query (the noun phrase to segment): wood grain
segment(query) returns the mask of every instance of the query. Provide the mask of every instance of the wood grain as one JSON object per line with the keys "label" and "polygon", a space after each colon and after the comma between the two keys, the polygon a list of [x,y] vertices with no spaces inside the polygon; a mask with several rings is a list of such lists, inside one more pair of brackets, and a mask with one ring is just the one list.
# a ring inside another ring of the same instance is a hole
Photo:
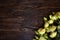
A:
{"label": "wood grain", "polygon": [[40,28],[38,27],[43,27],[43,17],[46,16],[46,18],[49,14],[49,12],[56,11],[54,12],[60,11],[60,0],[0,0],[0,40],[32,40],[32,39],[34,35],[34,30]]}

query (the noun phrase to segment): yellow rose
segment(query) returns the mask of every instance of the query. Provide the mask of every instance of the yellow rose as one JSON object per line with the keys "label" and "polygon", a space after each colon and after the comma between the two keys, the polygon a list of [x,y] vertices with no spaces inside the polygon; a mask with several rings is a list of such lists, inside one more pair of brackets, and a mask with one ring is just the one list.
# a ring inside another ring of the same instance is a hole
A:
{"label": "yellow rose", "polygon": [[53,26],[48,29],[52,32],[54,32],[56,30],[56,26]]}
{"label": "yellow rose", "polygon": [[49,24],[53,24],[54,20],[49,20],[49,22],[48,20]]}
{"label": "yellow rose", "polygon": [[57,20],[58,18],[56,15],[52,17],[52,20]]}
{"label": "yellow rose", "polygon": [[60,16],[60,12],[55,13]]}
{"label": "yellow rose", "polygon": [[55,16],[49,15],[50,19],[53,20],[57,20],[58,18],[58,16],[54,15]]}
{"label": "yellow rose", "polygon": [[58,12],[57,11],[56,16],[58,16],[59,19],[60,17],[60,12]]}
{"label": "yellow rose", "polygon": [[43,35],[45,33],[45,29],[41,28],[38,30],[39,34]]}
{"label": "yellow rose", "polygon": [[49,24],[47,21],[44,25],[45,29],[46,28],[50,25]]}
{"label": "yellow rose", "polygon": [[56,37],[57,33],[58,32],[52,32],[50,35],[51,39],[52,38]]}

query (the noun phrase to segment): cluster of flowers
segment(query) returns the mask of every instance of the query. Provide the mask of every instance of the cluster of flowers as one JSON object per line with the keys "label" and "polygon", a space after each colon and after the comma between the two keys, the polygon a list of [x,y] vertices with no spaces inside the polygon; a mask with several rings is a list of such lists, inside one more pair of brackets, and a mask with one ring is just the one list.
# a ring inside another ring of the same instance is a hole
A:
{"label": "cluster of flowers", "polygon": [[44,16],[44,20],[45,24],[44,22],[44,28],[40,28],[36,31],[35,32],[36,35],[35,36],[33,40],[50,40],[56,37],[58,33],[57,30],[60,30],[60,12],[55,12],[57,13],[53,12],[51,13],[53,14],[49,15],[49,19],[45,17]]}

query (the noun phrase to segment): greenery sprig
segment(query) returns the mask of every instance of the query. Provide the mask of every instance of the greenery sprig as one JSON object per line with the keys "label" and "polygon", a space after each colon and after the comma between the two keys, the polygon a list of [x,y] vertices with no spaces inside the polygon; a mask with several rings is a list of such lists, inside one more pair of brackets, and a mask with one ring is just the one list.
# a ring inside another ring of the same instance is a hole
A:
{"label": "greenery sprig", "polygon": [[36,31],[35,32],[36,35],[35,36],[33,40],[54,40],[52,39],[56,40],[60,40],[60,12],[55,12],[57,13],[53,12],[51,12],[53,13],[49,15],[49,18],[44,17],[44,28],[40,28]]}

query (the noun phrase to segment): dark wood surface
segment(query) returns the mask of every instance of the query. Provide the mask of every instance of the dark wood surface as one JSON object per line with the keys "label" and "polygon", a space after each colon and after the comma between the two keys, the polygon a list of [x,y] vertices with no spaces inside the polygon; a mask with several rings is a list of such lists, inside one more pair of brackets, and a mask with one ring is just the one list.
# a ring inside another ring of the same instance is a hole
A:
{"label": "dark wood surface", "polygon": [[43,17],[46,16],[47,17],[49,13],[49,12],[56,11],[54,12],[60,11],[60,0],[0,0],[0,40],[32,40],[32,39],[34,35],[34,30],[39,28],[40,27],[44,26],[43,25]]}

